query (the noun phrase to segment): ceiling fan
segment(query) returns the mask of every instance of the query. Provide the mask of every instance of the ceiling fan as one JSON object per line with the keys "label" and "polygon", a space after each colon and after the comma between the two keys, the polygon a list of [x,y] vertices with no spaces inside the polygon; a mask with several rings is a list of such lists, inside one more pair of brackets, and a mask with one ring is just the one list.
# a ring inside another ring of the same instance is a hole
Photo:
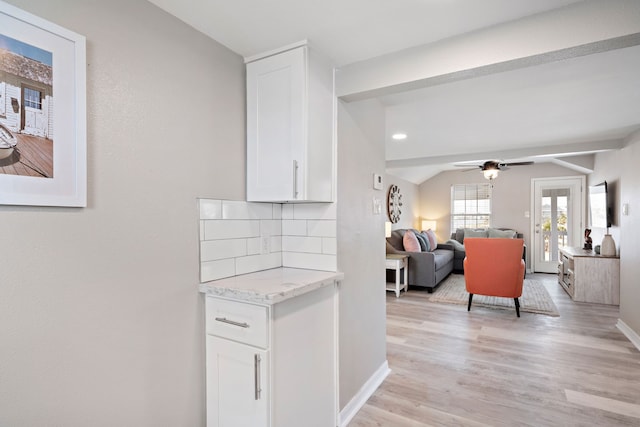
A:
{"label": "ceiling fan", "polygon": [[[484,177],[490,181],[497,178],[499,171],[504,170],[511,166],[515,166],[528,165],[534,164],[534,161],[514,162],[501,162],[494,160],[489,160],[480,165],[476,165],[483,173]],[[454,165],[460,167],[469,167],[469,165]],[[478,170],[474,168],[472,169],[466,169],[469,170]]]}

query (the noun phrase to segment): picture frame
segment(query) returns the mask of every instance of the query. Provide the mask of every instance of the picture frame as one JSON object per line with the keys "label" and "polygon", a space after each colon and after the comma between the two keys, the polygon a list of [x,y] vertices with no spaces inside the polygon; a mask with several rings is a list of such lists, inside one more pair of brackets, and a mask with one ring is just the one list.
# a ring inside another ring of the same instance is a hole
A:
{"label": "picture frame", "polygon": [[0,205],[58,206],[63,207],[87,207],[86,93],[86,41],[85,37],[6,3],[0,0]]}

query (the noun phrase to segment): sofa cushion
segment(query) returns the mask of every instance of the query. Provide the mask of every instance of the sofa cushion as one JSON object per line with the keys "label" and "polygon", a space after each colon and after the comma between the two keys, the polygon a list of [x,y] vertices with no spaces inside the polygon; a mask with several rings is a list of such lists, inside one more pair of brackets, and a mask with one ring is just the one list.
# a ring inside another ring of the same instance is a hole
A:
{"label": "sofa cushion", "polygon": [[419,243],[421,251],[426,252],[430,251],[430,245],[427,237],[424,235],[420,233],[414,231],[414,233]]}
{"label": "sofa cushion", "polygon": [[488,231],[484,229],[478,230],[465,228],[464,231],[464,239],[469,238],[473,238],[477,237],[480,238],[484,238],[488,237]]}
{"label": "sofa cushion", "polygon": [[434,231],[430,229],[425,232],[422,233],[426,235],[430,244],[430,250],[435,250],[437,247],[437,238]]}
{"label": "sofa cushion", "polygon": [[436,271],[451,264],[453,259],[454,254],[453,251],[444,249],[438,249],[433,252],[434,256],[435,270]]}
{"label": "sofa cushion", "polygon": [[516,231],[514,230],[501,230],[492,228],[488,228],[488,237],[491,238],[515,238],[516,236]]}
{"label": "sofa cushion", "polygon": [[403,242],[404,250],[408,252],[421,252],[420,244],[419,243],[416,236],[413,232],[405,232],[403,238]]}

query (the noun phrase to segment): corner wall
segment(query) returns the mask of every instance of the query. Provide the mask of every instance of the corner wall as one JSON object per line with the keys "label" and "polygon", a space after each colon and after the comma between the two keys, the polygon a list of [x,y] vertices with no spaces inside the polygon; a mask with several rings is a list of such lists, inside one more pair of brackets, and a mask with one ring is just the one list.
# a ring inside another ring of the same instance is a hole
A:
{"label": "corner wall", "polygon": [[339,337],[340,407],[342,412],[349,403],[353,406],[353,399],[366,394],[365,385],[386,363],[386,322],[385,255],[384,224],[386,216],[384,211],[378,215],[373,215],[373,197],[386,199],[385,191],[373,190],[373,173],[383,174],[385,169],[384,154],[384,118],[382,106],[375,101],[348,104],[338,102],[338,203],[337,228],[338,270],[344,273],[345,278],[340,288],[340,333]]}
{"label": "corner wall", "polygon": [[202,298],[198,291],[198,197],[244,200],[245,196],[245,96],[244,65],[241,57],[144,0],[8,0],[14,5],[87,37],[88,208],[0,207],[0,232],[3,250],[3,269],[0,281],[0,426],[201,426],[205,424],[204,319]]}
{"label": "corner wall", "polygon": [[[621,172],[620,198],[616,200],[616,211],[620,213],[622,204],[629,204],[628,215],[618,214],[620,221],[620,232],[619,241],[621,262],[620,311],[620,319],[635,332],[636,338],[640,337],[640,311],[638,307],[640,303],[640,287],[637,280],[640,276],[640,231],[640,175],[637,168],[640,163],[640,132],[636,132],[630,139],[629,144],[620,151],[620,163],[617,167]],[[636,339],[636,345],[640,342]]]}

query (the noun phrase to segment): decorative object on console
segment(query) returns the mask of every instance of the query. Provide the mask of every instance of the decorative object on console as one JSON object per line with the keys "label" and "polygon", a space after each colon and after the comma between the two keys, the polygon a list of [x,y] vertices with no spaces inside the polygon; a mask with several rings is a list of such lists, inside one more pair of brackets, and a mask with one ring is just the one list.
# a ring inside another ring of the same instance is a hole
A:
{"label": "decorative object on console", "polygon": [[611,235],[607,233],[605,234],[601,244],[600,251],[601,256],[616,256],[617,252],[615,242]]}
{"label": "decorative object on console", "polygon": [[585,237],[585,241],[583,249],[587,250],[591,250],[592,248],[592,238],[590,237],[591,231],[591,229],[586,228],[584,234]]}
{"label": "decorative object on console", "polygon": [[393,223],[396,223],[400,220],[402,204],[402,196],[400,190],[398,186],[394,184],[390,186],[387,198],[387,207],[389,220]]}

